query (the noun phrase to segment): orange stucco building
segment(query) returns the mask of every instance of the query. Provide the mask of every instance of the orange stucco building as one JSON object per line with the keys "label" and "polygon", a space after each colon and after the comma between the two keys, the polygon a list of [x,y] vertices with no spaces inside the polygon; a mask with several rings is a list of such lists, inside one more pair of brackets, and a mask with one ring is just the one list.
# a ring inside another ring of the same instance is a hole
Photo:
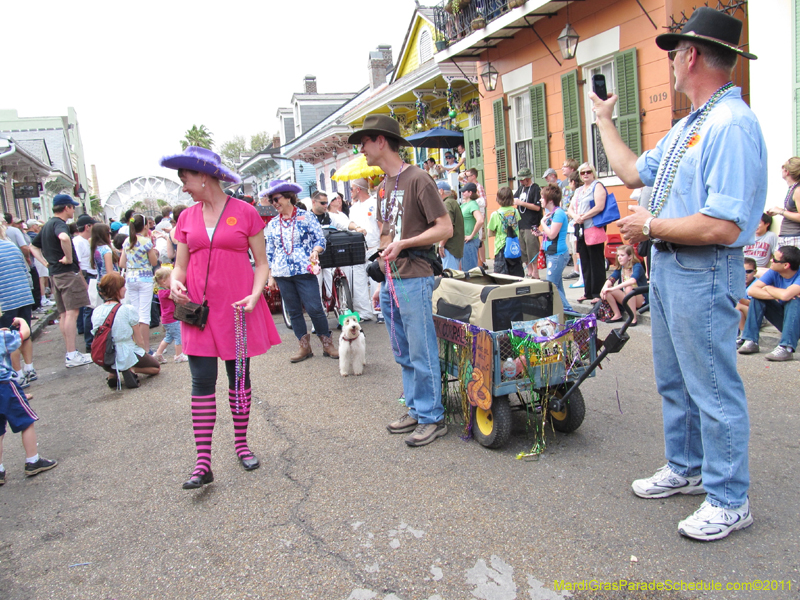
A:
{"label": "orange stucco building", "polygon": [[[676,120],[688,112],[688,101],[672,89],[671,68],[666,53],[655,45],[655,37],[683,18],[682,12],[690,15],[696,3],[680,0],[603,0],[559,2],[529,0],[517,8],[504,4],[480,30],[459,29],[457,24],[482,7],[467,5],[456,18],[442,12],[436,26],[450,35],[449,47],[435,56],[438,62],[479,60],[478,73],[482,73],[489,63],[499,72],[496,89],[489,92],[481,81],[481,165],[488,201],[487,211],[495,210],[497,189],[505,184],[514,188],[514,176],[522,166],[531,168],[540,186],[545,168],[560,169],[566,157],[596,165],[602,182],[616,195],[622,216],[626,216],[631,190],[626,189],[608,166],[601,146],[596,138],[588,94],[594,73],[605,74],[609,91],[619,94],[617,126],[626,142],[638,154],[655,146]],[[568,21],[580,36],[576,57],[565,61],[559,51],[558,38]],[[744,64],[737,69],[737,84],[747,89],[747,70]],[[731,13],[746,21],[743,8],[733,8]],[[474,158],[475,148],[466,149]]]}

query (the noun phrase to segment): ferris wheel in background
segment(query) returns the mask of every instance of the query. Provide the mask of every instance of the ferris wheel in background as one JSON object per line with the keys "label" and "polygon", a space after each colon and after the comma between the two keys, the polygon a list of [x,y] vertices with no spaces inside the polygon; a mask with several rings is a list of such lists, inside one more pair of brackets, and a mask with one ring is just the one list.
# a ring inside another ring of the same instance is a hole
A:
{"label": "ferris wheel in background", "polygon": [[181,184],[159,176],[142,176],[127,181],[111,192],[102,202],[103,209],[106,219],[111,218],[118,220],[123,216],[124,212],[138,204],[145,207],[143,212],[148,213],[158,214],[165,203],[171,206],[182,204],[189,206],[195,204],[190,195],[183,192]]}

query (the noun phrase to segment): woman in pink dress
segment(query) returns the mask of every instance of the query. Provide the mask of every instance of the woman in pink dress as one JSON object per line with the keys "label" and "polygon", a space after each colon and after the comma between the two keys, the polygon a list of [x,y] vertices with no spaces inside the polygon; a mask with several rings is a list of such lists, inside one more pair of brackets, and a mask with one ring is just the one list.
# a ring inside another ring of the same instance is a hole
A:
{"label": "woman in pink dress", "polygon": [[[192,419],[197,450],[196,467],[182,488],[193,489],[214,481],[211,466],[211,444],[216,415],[215,389],[217,377],[217,358],[224,359],[229,381],[229,402],[233,416],[236,454],[246,471],[258,468],[260,463],[248,446],[246,437],[251,402],[250,357],[265,353],[272,345],[280,343],[280,338],[262,295],[269,273],[263,232],[264,224],[256,210],[245,202],[229,197],[222,191],[219,181],[240,183],[239,177],[221,164],[219,156],[207,149],[190,146],[181,154],[162,158],[161,166],[177,170],[185,191],[198,203],[182,211],[173,232],[178,245],[171,287],[172,298],[180,305],[189,301],[201,304],[205,298],[210,309],[205,329],[182,323],[183,352],[188,356],[192,380]],[[243,306],[246,313],[247,357],[245,379],[245,400],[237,402],[235,394],[235,351],[234,306]],[[253,254],[255,269],[250,264],[248,250]]]}

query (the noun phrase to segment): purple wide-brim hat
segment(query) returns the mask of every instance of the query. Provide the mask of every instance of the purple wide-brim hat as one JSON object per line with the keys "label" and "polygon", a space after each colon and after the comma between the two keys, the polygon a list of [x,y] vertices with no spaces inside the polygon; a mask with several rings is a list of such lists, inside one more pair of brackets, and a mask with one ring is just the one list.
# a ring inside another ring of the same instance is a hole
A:
{"label": "purple wide-brim hat", "polygon": [[267,189],[259,193],[259,197],[267,197],[279,193],[291,193],[298,194],[302,192],[302,186],[293,182],[275,179],[271,181]]}
{"label": "purple wide-brim hat", "polygon": [[176,170],[184,169],[201,172],[210,175],[219,180],[237,184],[241,183],[241,178],[235,173],[223,165],[219,155],[205,148],[194,146],[189,146],[180,154],[161,157],[160,166]]}

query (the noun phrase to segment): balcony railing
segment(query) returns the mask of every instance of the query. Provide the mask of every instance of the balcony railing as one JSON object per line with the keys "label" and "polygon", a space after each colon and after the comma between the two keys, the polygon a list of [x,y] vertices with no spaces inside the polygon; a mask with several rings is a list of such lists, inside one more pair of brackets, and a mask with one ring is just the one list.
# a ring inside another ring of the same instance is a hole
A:
{"label": "balcony railing", "polygon": [[[438,40],[444,39],[450,45],[473,33],[473,22],[482,19],[487,24],[511,10],[508,4],[508,0],[445,0],[434,8],[434,24]],[[458,4],[462,5],[458,13],[454,11],[453,6]]]}

